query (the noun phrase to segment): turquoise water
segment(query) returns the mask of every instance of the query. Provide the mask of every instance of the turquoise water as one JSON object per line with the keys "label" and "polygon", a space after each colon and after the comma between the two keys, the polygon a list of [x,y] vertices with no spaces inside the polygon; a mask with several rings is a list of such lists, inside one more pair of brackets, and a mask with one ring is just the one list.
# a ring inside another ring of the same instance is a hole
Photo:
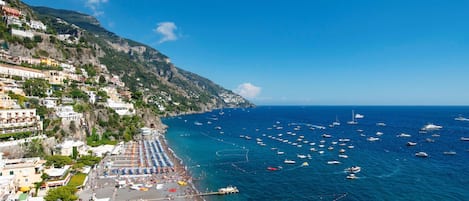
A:
{"label": "turquoise water", "polygon": [[[390,200],[469,200],[469,191],[466,187],[469,183],[469,142],[460,141],[460,137],[469,137],[469,122],[455,121],[459,114],[469,118],[469,107],[326,107],[312,106],[270,107],[264,106],[250,109],[225,109],[221,115],[219,110],[208,113],[169,118],[162,120],[168,125],[167,142],[184,162],[196,181],[194,182],[199,191],[213,190],[230,185],[237,186],[241,193],[234,195],[207,197],[208,200]],[[358,179],[348,180],[343,169],[356,165],[362,168],[361,172],[357,173]],[[365,116],[356,126],[346,124],[351,118],[352,110]],[[429,122],[444,127],[440,130],[423,133],[418,131]],[[271,138],[278,138],[303,145],[300,148]],[[429,158],[417,158],[415,153],[421,151],[428,153]],[[340,146],[339,138],[348,138],[352,140],[344,146]],[[338,158],[339,149],[345,149],[348,158]],[[341,123],[341,126],[328,127],[337,117]],[[299,159],[296,154],[311,155],[310,159]],[[410,138],[395,137],[401,133],[411,134]],[[309,150],[313,147],[319,150],[324,150],[324,155]],[[285,159],[296,160],[296,164],[284,164]],[[326,164],[332,160],[338,160],[342,164],[334,165]],[[268,171],[266,167],[280,167],[279,171]],[[416,146],[405,146],[408,141],[417,142]],[[444,155],[444,151],[454,151],[457,155]],[[272,148],[285,152],[285,155],[278,155]],[[370,136],[380,138],[373,142],[367,140]],[[265,146],[258,145],[256,138],[261,139]],[[319,147],[320,140],[325,140],[324,148]],[[377,126],[376,122],[384,122],[387,126]],[[310,129],[315,126],[324,126],[325,129]],[[321,134],[330,134],[332,138],[323,138]],[[308,162],[309,166],[301,167],[302,162]],[[252,139],[241,138],[240,135],[252,137]],[[380,136],[375,135],[378,131],[384,134]],[[329,145],[335,149],[328,150]],[[303,135],[302,141],[297,140]],[[350,144],[355,148],[349,149]]]}

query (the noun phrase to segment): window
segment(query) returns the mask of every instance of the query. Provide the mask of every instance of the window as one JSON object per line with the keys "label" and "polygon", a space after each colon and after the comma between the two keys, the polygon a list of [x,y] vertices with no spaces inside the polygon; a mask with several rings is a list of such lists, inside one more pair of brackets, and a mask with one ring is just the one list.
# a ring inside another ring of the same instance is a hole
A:
{"label": "window", "polygon": [[14,171],[10,171],[9,173],[10,175],[14,175]]}

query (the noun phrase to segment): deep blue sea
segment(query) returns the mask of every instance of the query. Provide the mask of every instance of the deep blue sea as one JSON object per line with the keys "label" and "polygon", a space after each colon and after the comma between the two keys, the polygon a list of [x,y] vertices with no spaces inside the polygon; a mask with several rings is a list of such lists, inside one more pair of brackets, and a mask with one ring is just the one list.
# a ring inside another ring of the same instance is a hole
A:
{"label": "deep blue sea", "polygon": [[[195,179],[194,183],[199,191],[213,190],[230,185],[236,186],[240,190],[240,194],[206,197],[207,200],[371,200],[469,200],[469,141],[461,141],[460,137],[469,137],[469,121],[457,121],[453,119],[459,116],[469,117],[469,107],[427,107],[373,106],[367,107],[335,106],[261,106],[256,108],[244,109],[226,109],[207,113],[167,118],[162,121],[169,126],[166,138],[170,146],[183,161]],[[355,165],[361,167],[361,171],[356,173],[357,179],[348,179],[344,169]],[[440,130],[423,133],[418,131],[429,122],[444,127]],[[352,110],[365,116],[355,125],[349,125],[345,122],[352,120]],[[415,157],[415,152],[427,152],[428,158]],[[340,126],[328,127],[336,118],[341,122]],[[348,158],[338,158],[340,148],[344,150]],[[338,159],[341,164],[331,165],[326,162]],[[284,164],[285,159],[295,160],[297,164]],[[345,138],[351,139],[345,145],[338,141]],[[310,158],[299,158],[297,154],[304,155],[311,154]],[[408,134],[412,137],[396,137],[402,133]],[[406,146],[409,141],[418,143],[414,146]],[[268,171],[267,167],[280,168],[276,171]],[[456,155],[445,155],[449,151],[455,151]],[[325,141],[323,148],[319,147],[321,139]],[[376,126],[378,122],[386,123],[386,126]],[[370,137],[376,137],[380,140],[369,141]],[[279,155],[276,151],[284,151],[285,155]],[[301,166],[303,162],[308,162],[309,166]],[[324,139],[323,134],[332,135]],[[250,140],[239,136],[250,136]],[[266,146],[262,146],[257,141],[261,141]],[[318,150],[323,150],[324,154],[319,154]],[[310,151],[313,147],[318,151]],[[380,136],[375,134],[382,131]]]}

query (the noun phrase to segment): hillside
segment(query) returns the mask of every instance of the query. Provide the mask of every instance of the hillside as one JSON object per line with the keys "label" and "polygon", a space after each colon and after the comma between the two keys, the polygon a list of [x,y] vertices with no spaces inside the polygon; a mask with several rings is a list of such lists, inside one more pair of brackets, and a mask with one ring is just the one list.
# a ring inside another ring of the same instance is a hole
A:
{"label": "hillside", "polygon": [[[190,72],[185,71],[175,66],[170,62],[168,57],[151,47],[128,39],[122,38],[100,26],[96,18],[78,12],[41,7],[29,7],[33,10],[30,17],[38,19],[47,25],[47,34],[58,35],[68,35],[74,38],[79,43],[62,44],[52,40],[53,36],[49,36],[50,40],[44,40],[43,44],[29,50],[31,55],[42,50],[47,50],[49,56],[59,60],[69,60],[76,64],[82,65],[90,63],[94,65],[104,64],[111,74],[119,76],[131,92],[142,92],[142,100],[151,107],[160,108],[154,110],[163,115],[170,115],[191,112],[197,112],[226,107],[250,107],[254,105],[233,92],[218,85],[207,79]],[[20,52],[25,54],[24,47]]]}

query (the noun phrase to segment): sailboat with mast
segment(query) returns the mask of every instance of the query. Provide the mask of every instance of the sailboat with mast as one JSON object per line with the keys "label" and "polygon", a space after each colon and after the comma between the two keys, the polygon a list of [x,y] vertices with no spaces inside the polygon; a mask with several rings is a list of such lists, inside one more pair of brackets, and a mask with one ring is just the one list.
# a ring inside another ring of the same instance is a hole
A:
{"label": "sailboat with mast", "polygon": [[355,120],[355,114],[353,109],[352,111],[352,120],[347,122],[347,124],[351,125],[355,125],[359,123]]}
{"label": "sailboat with mast", "polygon": [[340,121],[339,121],[337,116],[336,115],[336,119],[333,123],[332,121],[332,126],[340,126]]}

